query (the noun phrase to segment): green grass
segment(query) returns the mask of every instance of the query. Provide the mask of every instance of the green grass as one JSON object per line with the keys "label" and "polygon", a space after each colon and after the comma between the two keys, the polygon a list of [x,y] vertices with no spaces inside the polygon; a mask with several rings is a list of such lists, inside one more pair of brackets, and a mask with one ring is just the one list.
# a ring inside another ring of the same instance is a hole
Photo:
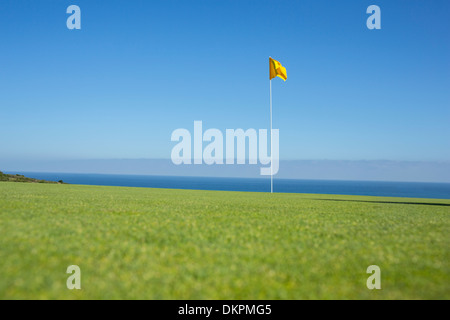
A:
{"label": "green grass", "polygon": [[[18,183],[0,182],[0,299],[450,299],[450,236],[450,206],[430,204],[450,204],[450,200],[407,199],[373,197],[225,192]],[[67,290],[65,269],[72,263],[81,267],[81,290]],[[366,268],[373,263],[381,268],[381,290],[368,290]],[[399,202],[414,202],[418,204],[407,204]]]}

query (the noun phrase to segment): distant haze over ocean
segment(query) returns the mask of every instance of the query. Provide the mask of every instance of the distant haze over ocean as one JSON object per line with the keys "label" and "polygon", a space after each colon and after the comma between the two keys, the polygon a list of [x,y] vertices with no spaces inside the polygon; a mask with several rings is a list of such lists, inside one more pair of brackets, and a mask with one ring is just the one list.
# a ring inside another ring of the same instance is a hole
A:
{"label": "distant haze over ocean", "polygon": [[[28,160],[0,159],[0,171],[16,172],[54,172],[77,173],[110,174],[140,175],[177,176],[206,177],[266,178],[258,174],[262,165],[224,165],[174,165],[170,159],[101,159],[79,160]],[[450,161],[435,162],[431,161],[400,161],[380,160],[360,161],[338,160],[281,160],[279,173],[274,177],[279,179],[334,180],[369,181],[437,182],[450,183]]]}

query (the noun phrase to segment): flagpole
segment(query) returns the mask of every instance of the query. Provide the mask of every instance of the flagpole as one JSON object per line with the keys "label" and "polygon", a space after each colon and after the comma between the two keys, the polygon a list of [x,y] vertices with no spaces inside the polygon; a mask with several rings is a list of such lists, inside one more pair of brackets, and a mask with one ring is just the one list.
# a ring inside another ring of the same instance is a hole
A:
{"label": "flagpole", "polygon": [[271,154],[271,193],[273,193],[273,152],[272,145],[273,147],[272,130],[272,90],[271,79],[269,80],[270,84],[270,134],[271,148],[270,146]]}
{"label": "flagpole", "polygon": [[[269,57],[269,73],[270,91],[270,95],[269,93],[270,99],[270,137],[271,167],[270,171],[271,179],[271,193],[273,193],[273,125],[272,90],[272,86],[271,79],[277,76],[282,78],[285,82],[287,78],[286,69],[281,64],[281,63]],[[278,151],[277,154],[278,157]]]}

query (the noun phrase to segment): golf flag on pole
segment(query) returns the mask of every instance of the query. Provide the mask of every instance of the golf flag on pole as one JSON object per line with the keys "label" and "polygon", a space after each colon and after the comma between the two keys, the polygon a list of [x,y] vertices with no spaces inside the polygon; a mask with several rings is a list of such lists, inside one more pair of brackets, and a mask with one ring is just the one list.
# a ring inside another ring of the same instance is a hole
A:
{"label": "golf flag on pole", "polygon": [[271,80],[276,77],[280,77],[281,78],[285,81],[287,80],[287,75],[286,68],[283,67],[280,62],[275,60],[270,57],[269,58],[269,70],[270,96],[270,133],[270,141],[271,163],[271,193],[273,193],[273,150],[272,145],[273,147],[272,130],[273,132],[272,125],[272,84]]}
{"label": "golf flag on pole", "polygon": [[287,77],[286,68],[283,67],[280,62],[277,61],[269,57],[270,71],[270,80],[278,76],[279,77],[283,79],[285,82],[287,79]]}

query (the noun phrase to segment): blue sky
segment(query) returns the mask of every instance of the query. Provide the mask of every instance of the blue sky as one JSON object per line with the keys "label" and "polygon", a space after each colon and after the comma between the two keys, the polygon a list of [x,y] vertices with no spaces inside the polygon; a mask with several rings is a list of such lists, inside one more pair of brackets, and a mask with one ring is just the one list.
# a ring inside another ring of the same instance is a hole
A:
{"label": "blue sky", "polygon": [[[380,1],[260,1],[235,0],[145,1],[126,1],[44,0],[40,1],[2,0],[0,4],[0,151],[0,159],[58,159],[169,158],[174,143],[170,141],[171,132],[179,127],[193,130],[193,120],[202,120],[205,128],[267,128],[269,124],[268,56],[278,59],[287,69],[288,80],[275,79],[273,85],[274,127],[280,129],[280,159],[296,159],[450,161],[450,44],[448,40],[450,1]],[[66,8],[72,4],[80,6],[82,14],[82,30],[68,30]],[[372,4],[381,6],[382,30],[368,30],[366,8]]]}

